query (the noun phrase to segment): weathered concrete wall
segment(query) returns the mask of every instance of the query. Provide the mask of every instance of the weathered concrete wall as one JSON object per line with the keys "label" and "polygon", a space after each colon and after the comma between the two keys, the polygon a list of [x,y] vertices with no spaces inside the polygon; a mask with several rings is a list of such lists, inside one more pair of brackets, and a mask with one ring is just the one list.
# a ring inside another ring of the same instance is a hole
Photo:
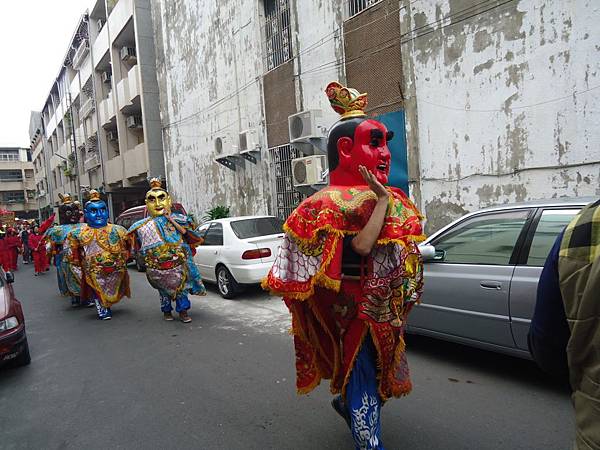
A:
{"label": "weathered concrete wall", "polygon": [[215,138],[224,138],[223,154],[235,151],[241,130],[256,129],[261,148],[265,146],[261,84],[262,59],[258,3],[251,0],[204,2],[196,0],[158,0],[152,2],[157,58],[157,63],[167,178],[174,197],[199,216],[215,205],[229,205],[233,214],[267,213],[270,201],[268,172],[264,162],[256,165],[247,162],[235,172],[224,167],[216,162]]}
{"label": "weathered concrete wall", "polygon": [[[266,131],[267,125],[263,84],[265,75],[263,45],[264,3],[251,0],[224,0],[216,2],[202,2],[198,0],[154,0],[152,6],[167,179],[172,195],[198,216],[215,205],[222,204],[230,206],[233,214],[255,214],[272,212],[275,205],[275,194],[272,170],[267,149],[283,142],[281,135],[287,131],[287,117],[270,118],[278,124],[277,142],[269,142]],[[330,109],[324,90],[330,80],[344,80],[342,33],[341,29],[343,0],[324,2],[317,0],[290,1],[292,15],[293,67],[280,84],[289,88],[281,94],[296,104],[296,110],[323,109],[325,125],[331,125],[338,116]],[[217,137],[226,137],[230,144],[238,145],[239,132],[255,128],[262,151],[262,162],[257,165],[246,162],[243,167],[234,172],[215,162],[216,154],[214,142]]]}
{"label": "weathered concrete wall", "polygon": [[495,204],[534,199],[573,196],[600,195],[600,88],[600,47],[600,7],[592,0],[569,0],[555,1],[535,0],[495,1],[482,6],[476,0],[402,0],[400,11],[402,53],[408,98],[406,102],[411,189],[428,219],[427,230],[433,231],[468,211]]}

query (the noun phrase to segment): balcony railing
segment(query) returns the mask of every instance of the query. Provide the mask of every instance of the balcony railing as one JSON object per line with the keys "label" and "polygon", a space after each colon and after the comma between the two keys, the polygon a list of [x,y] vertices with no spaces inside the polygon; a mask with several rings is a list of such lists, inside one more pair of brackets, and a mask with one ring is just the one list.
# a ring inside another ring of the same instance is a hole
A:
{"label": "balcony railing", "polygon": [[84,164],[84,171],[87,172],[94,169],[99,166],[100,166],[100,161],[97,154],[95,154],[85,159]]}
{"label": "balcony railing", "polygon": [[89,44],[86,38],[80,44],[73,57],[73,67],[75,70],[79,69],[85,58],[89,52]]}
{"label": "balcony railing", "polygon": [[89,98],[86,102],[84,102],[80,109],[80,115],[82,119],[84,119],[90,115],[94,109],[95,105],[93,99]]}

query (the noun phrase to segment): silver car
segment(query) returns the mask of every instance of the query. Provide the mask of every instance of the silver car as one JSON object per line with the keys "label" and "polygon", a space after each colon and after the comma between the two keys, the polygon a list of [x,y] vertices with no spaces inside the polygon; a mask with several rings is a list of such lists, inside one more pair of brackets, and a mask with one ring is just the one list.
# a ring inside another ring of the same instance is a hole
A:
{"label": "silver car", "polygon": [[409,316],[408,331],[530,359],[527,342],[527,335],[535,304],[537,285],[545,260],[557,236],[584,205],[596,199],[590,198],[561,199],[506,205],[481,210],[464,216],[433,234],[420,246],[425,262],[424,276],[425,284],[422,302]]}

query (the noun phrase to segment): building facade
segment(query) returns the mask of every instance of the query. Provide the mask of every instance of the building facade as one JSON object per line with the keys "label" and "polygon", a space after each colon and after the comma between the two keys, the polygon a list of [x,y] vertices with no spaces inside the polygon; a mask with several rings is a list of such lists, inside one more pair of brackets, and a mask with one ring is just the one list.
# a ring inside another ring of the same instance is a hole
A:
{"label": "building facade", "polygon": [[70,192],[77,199],[83,191],[93,188],[107,194],[109,206],[113,218],[128,207],[140,205],[147,187],[147,177],[164,175],[164,169],[151,15],[148,2],[143,0],[96,0],[91,2],[78,24],[58,74],[41,112],[44,134],[43,148],[48,162],[47,177],[52,189],[51,203],[56,206],[59,200],[58,193]]}
{"label": "building facade", "polygon": [[32,157],[34,175],[35,191],[38,213],[38,219],[42,220],[48,218],[54,211],[52,199],[53,198],[52,185],[48,177],[48,162],[44,148],[44,141],[45,143],[41,112],[32,112],[30,117],[29,134],[31,142],[30,145],[30,150]]}
{"label": "building facade", "polygon": [[30,150],[26,148],[6,147],[0,147],[0,209],[3,209],[15,212],[16,217],[22,219],[34,219],[38,217],[37,210],[36,192],[34,178],[34,172]]}
{"label": "building facade", "polygon": [[[378,116],[391,115],[387,118],[392,122],[403,116],[399,46],[390,46],[388,41],[399,37],[399,19],[397,2],[364,0],[305,1],[283,0],[253,0],[206,2],[187,0],[176,3],[165,0],[157,0],[152,6],[167,178],[172,194],[190,210],[200,216],[216,204],[229,206],[233,215],[269,213],[285,218],[310,190],[295,188],[292,159],[321,152],[319,146],[328,129],[338,117],[330,107],[324,91],[329,81],[340,81],[369,93],[369,113]],[[399,144],[399,171],[406,168],[405,147]],[[297,140],[294,133],[311,138]]]}
{"label": "building facade", "polygon": [[578,0],[555,1],[529,0],[479,2],[414,0],[401,0],[400,7],[402,61],[406,78],[407,112],[411,192],[418,200],[428,220],[428,230],[436,229],[468,211],[495,204],[544,198],[590,196],[600,196],[600,59],[598,53],[600,11],[593,2]]}

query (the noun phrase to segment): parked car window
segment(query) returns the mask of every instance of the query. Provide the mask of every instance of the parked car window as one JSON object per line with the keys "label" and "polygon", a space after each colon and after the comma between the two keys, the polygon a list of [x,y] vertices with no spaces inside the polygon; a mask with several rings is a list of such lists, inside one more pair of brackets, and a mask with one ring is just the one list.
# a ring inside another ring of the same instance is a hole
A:
{"label": "parked car window", "polygon": [[556,238],[579,211],[579,209],[571,209],[567,210],[544,210],[536,229],[531,245],[527,261],[527,266],[543,266]]}
{"label": "parked car window", "polygon": [[519,210],[478,215],[467,220],[446,234],[442,235],[432,243],[436,251],[435,261],[450,263],[508,265],[515,245],[529,214],[529,210]]}
{"label": "parked car window", "polygon": [[213,223],[206,233],[204,237],[204,245],[223,245],[223,228],[221,223]]}
{"label": "parked car window", "polygon": [[282,227],[283,223],[280,219],[273,217],[266,217],[262,218],[256,218],[239,220],[230,222],[231,227],[235,235],[240,239],[244,239],[256,237],[282,233]]}

